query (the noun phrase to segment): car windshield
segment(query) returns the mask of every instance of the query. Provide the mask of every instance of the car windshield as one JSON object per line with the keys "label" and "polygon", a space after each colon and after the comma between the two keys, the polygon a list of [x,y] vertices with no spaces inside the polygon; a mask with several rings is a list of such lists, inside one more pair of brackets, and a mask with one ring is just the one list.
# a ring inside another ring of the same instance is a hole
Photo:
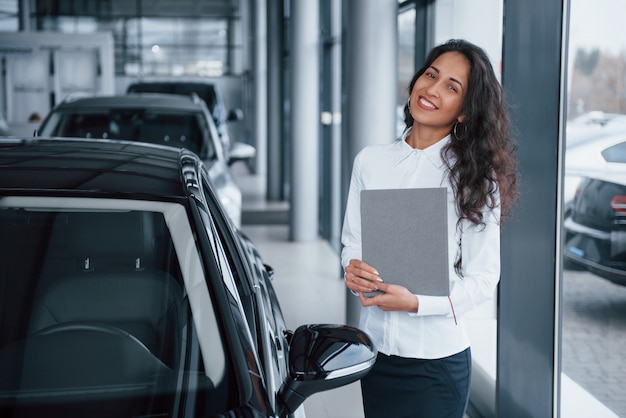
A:
{"label": "car windshield", "polygon": [[186,113],[162,110],[128,109],[103,109],[84,111],[60,111],[47,122],[41,133],[45,135],[64,137],[73,137],[133,140],[188,149],[206,159],[213,159],[215,155],[215,150],[211,141],[203,140],[209,135],[207,126],[202,123],[202,118],[197,113]]}
{"label": "car windshield", "polygon": [[[210,416],[228,408],[226,395],[233,379],[227,379],[229,362],[203,274],[202,266],[185,213],[179,204],[99,199],[69,199],[12,196],[0,198],[0,397],[0,415],[37,416],[174,416],[181,404]],[[185,264],[178,263],[183,253]]]}

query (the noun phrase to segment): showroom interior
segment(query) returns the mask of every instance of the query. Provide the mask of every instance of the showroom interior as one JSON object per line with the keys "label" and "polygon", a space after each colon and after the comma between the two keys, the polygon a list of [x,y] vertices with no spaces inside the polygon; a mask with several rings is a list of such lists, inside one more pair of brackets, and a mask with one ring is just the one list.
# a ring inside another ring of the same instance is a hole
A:
{"label": "showroom interior", "polygon": [[[476,417],[601,417],[626,416],[626,395],[610,385],[624,386],[616,370],[625,370],[616,336],[597,343],[615,350],[601,361],[600,371],[588,382],[581,382],[563,366],[577,361],[564,351],[566,322],[564,300],[565,275],[562,256],[563,186],[567,123],[575,111],[569,96],[574,49],[571,44],[583,37],[577,6],[582,0],[105,0],[0,0],[0,57],[1,61],[0,110],[12,135],[30,136],[39,124],[31,115],[43,117],[68,94],[120,94],[135,80],[200,78],[219,84],[228,108],[240,109],[244,118],[232,123],[230,136],[257,148],[254,159],[236,166],[244,190],[262,201],[261,209],[244,207],[243,222],[255,234],[254,226],[281,226],[279,249],[305,244],[315,243],[336,257],[341,248],[340,233],[354,155],[367,145],[394,141],[403,127],[398,115],[407,97],[407,84],[430,48],[451,38],[465,38],[485,48],[506,92],[518,147],[521,196],[502,230],[502,269],[497,298],[469,322],[475,347],[469,416]],[[358,324],[358,300],[341,293],[346,323]],[[625,287],[613,286],[613,303],[626,306]],[[625,330],[626,323],[610,316],[596,321],[613,324],[611,330]],[[621,8],[603,7],[616,20],[626,18],[623,2]],[[622,40],[616,54],[620,56],[624,81],[626,43]],[[341,266],[333,260],[331,267],[343,291]],[[612,20],[603,28],[589,15],[591,31],[609,30]],[[622,103],[626,103],[626,88],[618,83]]]}

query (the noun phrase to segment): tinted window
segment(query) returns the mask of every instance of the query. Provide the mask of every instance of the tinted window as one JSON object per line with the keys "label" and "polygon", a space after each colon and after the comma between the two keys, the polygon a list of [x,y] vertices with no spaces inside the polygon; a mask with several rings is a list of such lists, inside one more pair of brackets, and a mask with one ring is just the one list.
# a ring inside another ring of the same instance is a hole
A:
{"label": "tinted window", "polygon": [[[286,325],[267,271],[254,245],[243,236],[239,236],[237,231],[232,231],[211,194],[207,179],[203,178],[203,187],[206,200],[214,219],[214,230],[220,238],[225,249],[225,258],[228,263],[237,291],[240,303],[244,310],[249,330],[252,335],[262,366],[269,393],[277,393],[283,380],[288,374],[286,358],[286,353],[288,344],[285,338]],[[270,396],[270,401],[275,402],[274,396]]]}
{"label": "tinted window", "polygon": [[[204,157],[207,153],[212,157],[215,153],[211,141],[204,141],[207,131],[201,122],[201,117],[199,113],[183,113],[137,109],[112,110],[104,109],[100,111],[81,112],[77,111],[64,112],[56,119],[57,126],[51,131],[53,136],[134,140],[188,149]],[[211,148],[207,150],[202,148],[207,146]]]}

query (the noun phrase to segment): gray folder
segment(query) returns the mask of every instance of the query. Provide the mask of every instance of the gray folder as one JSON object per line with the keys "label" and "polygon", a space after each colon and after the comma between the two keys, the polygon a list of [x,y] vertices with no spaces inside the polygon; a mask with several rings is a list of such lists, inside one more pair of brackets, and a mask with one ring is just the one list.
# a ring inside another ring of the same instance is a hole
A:
{"label": "gray folder", "polygon": [[[415,188],[413,189],[397,189],[363,190],[361,194],[362,260],[377,269],[385,283],[401,284],[415,294],[438,296],[449,296],[449,273],[447,219],[447,195],[446,188]],[[367,297],[376,293],[372,291]]]}

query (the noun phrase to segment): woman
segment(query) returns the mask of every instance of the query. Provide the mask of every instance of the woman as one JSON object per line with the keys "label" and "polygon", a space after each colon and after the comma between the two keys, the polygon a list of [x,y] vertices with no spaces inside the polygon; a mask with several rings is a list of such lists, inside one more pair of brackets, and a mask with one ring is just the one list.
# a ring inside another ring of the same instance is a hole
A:
{"label": "woman", "polygon": [[[361,382],[364,409],[367,418],[434,417],[462,417],[467,406],[471,373],[470,342],[462,320],[465,314],[493,297],[500,276],[500,226],[517,196],[516,147],[509,131],[509,122],[503,90],[495,75],[488,57],[482,49],[464,40],[452,40],[431,50],[423,68],[416,73],[409,85],[409,98],[404,110],[406,127],[401,140],[393,143],[366,147],[355,158],[342,235],[342,261],[346,286],[361,300],[360,327],[372,337],[379,351],[376,365]],[[361,260],[360,191],[366,189],[425,188],[446,187],[448,191],[448,232],[450,297],[441,297],[412,294],[404,287],[392,284],[394,278],[381,278],[375,268]],[[375,290],[385,292],[373,297],[365,297],[362,293]]]}

